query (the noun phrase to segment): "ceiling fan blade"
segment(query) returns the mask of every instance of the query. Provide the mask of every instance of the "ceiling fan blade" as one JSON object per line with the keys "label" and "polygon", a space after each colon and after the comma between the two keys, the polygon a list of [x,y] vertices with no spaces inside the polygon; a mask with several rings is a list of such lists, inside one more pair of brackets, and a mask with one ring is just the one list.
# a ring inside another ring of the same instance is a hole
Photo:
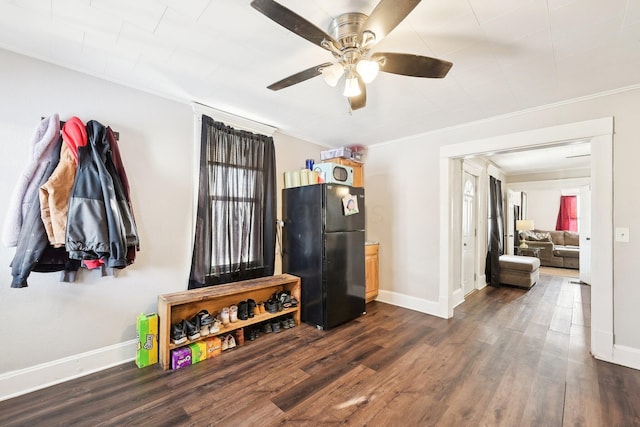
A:
{"label": "ceiling fan blade", "polygon": [[380,70],[389,73],[409,76],[431,78],[442,78],[446,76],[453,64],[451,62],[434,58],[410,54],[382,52],[378,52],[371,55],[372,60],[377,60],[382,59],[380,66]]}
{"label": "ceiling fan blade", "polygon": [[293,85],[304,81],[317,76],[321,74],[321,70],[326,67],[332,65],[332,63],[328,62],[307,69],[292,75],[270,85],[266,88],[276,91]]}
{"label": "ceiling fan blade", "polygon": [[251,6],[272,20],[303,38],[325,49],[330,50],[322,45],[323,40],[331,41],[335,44],[335,40],[325,32],[291,10],[272,0],[252,0]]}
{"label": "ceiling fan blade", "polygon": [[362,32],[369,31],[375,34],[375,40],[372,45],[382,40],[388,34],[419,4],[421,0],[381,0],[369,16],[362,28]]}
{"label": "ceiling fan blade", "polygon": [[354,111],[365,107],[366,103],[366,86],[361,77],[357,74],[358,84],[361,92],[360,95],[349,97],[348,100],[352,111]]}

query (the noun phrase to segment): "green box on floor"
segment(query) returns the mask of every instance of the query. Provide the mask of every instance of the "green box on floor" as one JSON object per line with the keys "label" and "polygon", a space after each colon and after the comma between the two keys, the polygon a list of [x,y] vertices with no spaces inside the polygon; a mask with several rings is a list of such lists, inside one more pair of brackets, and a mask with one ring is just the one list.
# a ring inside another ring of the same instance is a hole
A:
{"label": "green box on floor", "polygon": [[158,362],[158,317],[156,313],[149,314],[138,314],[136,321],[137,343],[137,348],[135,361],[137,366],[140,368],[154,364]]}
{"label": "green box on floor", "polygon": [[206,359],[207,357],[207,351],[206,344],[201,341],[188,344],[191,349],[192,359],[192,365]]}

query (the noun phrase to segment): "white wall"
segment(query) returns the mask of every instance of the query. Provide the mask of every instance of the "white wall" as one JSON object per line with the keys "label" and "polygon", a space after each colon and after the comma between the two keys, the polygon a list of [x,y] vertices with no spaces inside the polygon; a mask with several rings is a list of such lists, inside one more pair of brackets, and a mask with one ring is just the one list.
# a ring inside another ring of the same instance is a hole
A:
{"label": "white wall", "polygon": [[589,185],[590,178],[584,178],[553,180],[544,180],[529,182],[520,182],[512,184],[507,184],[509,188],[515,191],[524,191],[527,195],[527,219],[533,220],[535,228],[541,230],[555,230],[556,222],[559,209],[561,196],[573,195],[577,195],[579,204],[580,185]]}
{"label": "white wall", "polygon": [[[640,147],[637,143],[640,127],[636,114],[640,109],[640,88],[629,91],[552,106],[547,108],[447,129],[370,147],[365,170],[369,202],[375,201],[377,214],[375,218],[370,218],[367,224],[369,236],[380,241],[380,265],[381,289],[385,292],[404,294],[407,299],[416,298],[427,300],[424,305],[434,304],[443,296],[438,288],[439,260],[439,229],[446,225],[440,223],[438,206],[439,170],[436,164],[441,146],[564,124],[611,116],[615,116],[613,193],[614,197],[614,227],[630,227],[631,243],[614,243],[614,300],[616,344],[627,348],[640,355],[640,335],[638,329],[640,314],[633,303],[640,300],[640,289],[637,285],[637,255],[640,250],[640,239],[632,237],[640,234],[640,200],[635,196],[634,161],[640,154]],[[408,205],[414,208],[400,208]]]}
{"label": "white wall", "polygon": [[[28,288],[12,289],[10,264],[16,248],[0,247],[0,312],[0,339],[8,351],[0,352],[0,399],[11,395],[133,358],[135,353],[135,318],[138,313],[156,311],[157,294],[186,290],[191,261],[192,241],[191,235],[195,163],[194,116],[191,106],[171,101],[5,51],[0,50],[0,142],[2,149],[0,160],[0,223],[5,221],[7,204],[15,183],[29,156],[31,134],[42,117],[57,112],[63,120],[75,115],[86,121],[94,119],[120,132],[120,148],[131,186],[132,200],[141,241],[141,249],[134,265],[118,273],[116,278],[102,277],[95,271],[80,271],[77,282],[71,284],[58,282],[58,273],[31,273]],[[304,163],[305,158],[318,158],[322,147],[276,133],[275,139],[279,186],[282,171]]]}

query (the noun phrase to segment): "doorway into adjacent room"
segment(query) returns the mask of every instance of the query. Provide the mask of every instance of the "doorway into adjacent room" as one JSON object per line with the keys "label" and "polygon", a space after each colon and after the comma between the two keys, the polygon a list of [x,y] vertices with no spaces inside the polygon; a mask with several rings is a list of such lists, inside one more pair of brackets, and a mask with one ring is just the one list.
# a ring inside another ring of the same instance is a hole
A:
{"label": "doorway into adjacent room", "polygon": [[461,264],[456,259],[462,244],[462,196],[459,185],[462,178],[462,164],[464,158],[514,150],[527,150],[582,140],[591,141],[591,222],[600,226],[591,230],[592,253],[590,270],[593,283],[599,284],[591,289],[591,353],[601,360],[610,360],[613,353],[613,219],[612,215],[613,199],[612,195],[613,179],[612,161],[613,153],[613,117],[604,118],[499,136],[485,139],[442,146],[440,150],[441,163],[441,200],[440,221],[442,226],[441,245],[440,299],[441,307],[448,317],[453,317],[455,306],[463,301],[462,285],[455,283],[461,275]]}

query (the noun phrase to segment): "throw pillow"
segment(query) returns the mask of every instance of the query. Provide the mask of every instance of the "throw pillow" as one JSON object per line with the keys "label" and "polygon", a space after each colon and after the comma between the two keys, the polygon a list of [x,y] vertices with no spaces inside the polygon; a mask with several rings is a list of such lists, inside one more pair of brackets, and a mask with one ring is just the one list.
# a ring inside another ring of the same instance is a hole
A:
{"label": "throw pillow", "polygon": [[525,234],[525,240],[536,241],[551,241],[550,233],[546,232],[526,231]]}

